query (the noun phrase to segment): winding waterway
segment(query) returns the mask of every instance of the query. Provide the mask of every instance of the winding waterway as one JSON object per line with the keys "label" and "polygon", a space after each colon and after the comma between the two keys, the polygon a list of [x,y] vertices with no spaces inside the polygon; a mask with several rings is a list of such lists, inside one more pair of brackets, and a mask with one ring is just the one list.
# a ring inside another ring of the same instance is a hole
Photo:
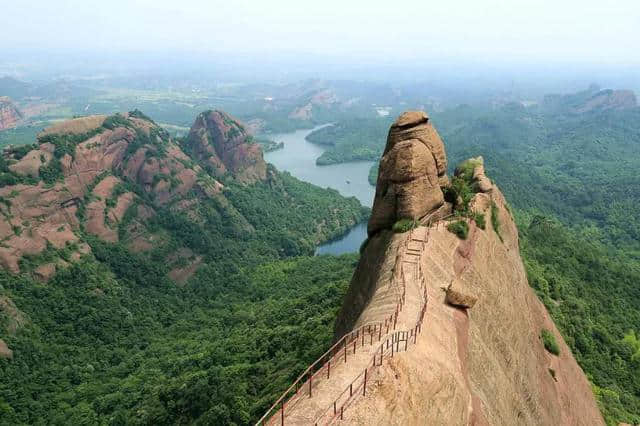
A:
{"label": "winding waterway", "polygon": [[[284,142],[284,149],[276,150],[265,154],[265,160],[275,166],[282,171],[287,171],[297,178],[321,187],[337,189],[343,196],[354,196],[365,206],[372,207],[375,189],[368,182],[368,172],[373,163],[369,161],[353,162],[324,166],[317,166],[315,160],[325,151],[322,146],[310,143],[305,139],[308,134],[322,126],[309,130],[300,130],[288,133],[270,135],[270,139],[279,142]],[[366,224],[362,223],[353,227],[342,237],[318,246],[315,254],[339,254],[356,252],[366,237]]]}

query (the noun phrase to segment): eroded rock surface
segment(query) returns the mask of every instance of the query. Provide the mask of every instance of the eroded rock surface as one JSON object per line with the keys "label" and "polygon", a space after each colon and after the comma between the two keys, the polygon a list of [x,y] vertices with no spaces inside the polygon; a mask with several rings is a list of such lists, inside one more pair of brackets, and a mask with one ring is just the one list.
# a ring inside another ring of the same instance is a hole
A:
{"label": "eroded rock surface", "polygon": [[187,138],[186,145],[197,158],[206,162],[216,174],[221,175],[227,172],[231,172],[235,178],[244,183],[249,183],[266,179],[266,165],[260,145],[254,142],[252,137],[241,123],[230,115],[220,111],[209,111],[200,114],[196,119]]}
{"label": "eroded rock surface", "polygon": [[[25,178],[14,185],[0,187],[0,266],[14,273],[21,273],[20,260],[26,255],[36,256],[47,250],[65,250],[67,259],[36,265],[31,273],[40,281],[47,281],[57,270],[91,252],[90,247],[81,241],[80,229],[105,241],[118,242],[123,234],[118,227],[132,206],[139,205],[124,234],[130,248],[144,250],[156,241],[143,224],[149,218],[155,215],[155,210],[193,192],[205,197],[220,196],[222,185],[210,177],[197,178],[202,169],[169,136],[166,132],[152,121],[139,114],[123,114],[110,117],[101,115],[79,118],[56,124],[40,133],[37,147],[19,158],[14,158],[15,152],[4,153],[8,168],[18,179]],[[43,181],[42,169],[53,164],[55,176],[50,176],[48,182]],[[127,186],[127,182],[136,183],[145,193],[142,198]]]}
{"label": "eroded rock surface", "polygon": [[384,152],[380,162],[378,178],[372,213],[368,226],[368,234],[372,235],[381,230],[390,228],[399,219],[421,219],[444,204],[444,197],[441,187],[449,182],[446,175],[447,161],[443,143],[436,130],[429,121],[427,114],[421,111],[410,111],[401,115],[391,127]]}

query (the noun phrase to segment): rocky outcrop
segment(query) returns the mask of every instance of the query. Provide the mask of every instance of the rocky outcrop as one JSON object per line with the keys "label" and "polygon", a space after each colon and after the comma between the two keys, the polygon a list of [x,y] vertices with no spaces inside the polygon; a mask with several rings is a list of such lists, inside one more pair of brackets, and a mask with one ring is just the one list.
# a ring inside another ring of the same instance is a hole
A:
{"label": "rocky outcrop", "polygon": [[205,164],[218,176],[229,173],[240,182],[250,183],[266,179],[266,164],[263,158],[263,154],[259,144],[255,143],[252,136],[248,133],[244,125],[230,115],[220,111],[208,111],[199,114],[191,128],[186,141],[186,148],[196,157]]}
{"label": "rocky outcrop", "polygon": [[66,120],[55,124],[43,130],[38,136],[43,136],[55,134],[83,134],[100,128],[107,117],[106,115],[93,115],[95,116],[90,116]]}
{"label": "rocky outcrop", "polygon": [[52,157],[55,148],[53,145],[45,143],[40,145],[38,149],[34,149],[28,153],[22,158],[9,166],[9,169],[19,175],[24,176],[39,177],[39,173],[40,167],[48,164]]}
{"label": "rocky outcrop", "polygon": [[471,294],[466,287],[462,283],[454,281],[449,286],[446,290],[446,295],[445,299],[448,304],[466,309],[471,308],[475,305],[477,301],[477,297]]}
{"label": "rocky outcrop", "polygon": [[6,97],[0,97],[0,131],[11,128],[15,127],[21,121],[23,117],[21,113],[13,103],[10,98]]}
{"label": "rocky outcrop", "polygon": [[46,282],[55,274],[56,270],[56,264],[51,262],[41,265],[34,270],[35,277],[41,281]]}
{"label": "rocky outcrop", "polygon": [[[447,219],[414,230],[415,234],[427,236],[417,264],[425,281],[415,281],[419,275],[404,266],[406,301],[397,318],[398,331],[412,330],[422,303],[420,282],[424,282],[427,296],[426,311],[421,333],[408,349],[386,357],[382,365],[371,370],[366,396],[360,395],[347,404],[344,414],[345,424],[424,425],[600,425],[604,424],[589,383],[544,307],[530,287],[519,252],[518,231],[501,191],[485,175],[481,157],[464,162],[458,172],[475,192],[467,207],[489,219],[495,214],[499,229],[493,229],[493,220],[487,220],[483,230],[470,219],[468,236],[464,241],[447,229]],[[363,325],[382,322],[396,311],[398,298],[389,297],[400,293],[397,282],[397,265],[402,256],[415,256],[413,233],[398,234],[386,229],[405,198],[383,198],[390,190],[400,194],[406,184],[427,175],[432,186],[410,186],[414,202],[419,204],[423,189],[433,211],[439,203],[432,193],[445,181],[446,156],[435,130],[419,134],[429,122],[424,114],[409,113],[401,116],[391,129],[380,170],[385,177],[379,180],[372,218],[376,217],[371,235],[363,251],[336,322],[336,339]],[[552,330],[560,346],[560,356],[547,353],[539,337],[543,329]],[[413,217],[430,213],[427,206],[421,205]],[[296,417],[296,412],[289,412],[290,419]],[[426,152],[434,154],[426,161]]]}
{"label": "rocky outcrop", "polygon": [[444,204],[444,197],[441,187],[449,183],[446,174],[447,162],[443,143],[435,128],[430,123],[427,114],[421,111],[410,111],[401,115],[390,129],[385,149],[380,164],[372,213],[368,226],[368,234],[372,235],[381,230],[390,228],[399,219],[421,219]]}
{"label": "rocky outcrop", "polygon": [[27,322],[25,314],[18,309],[12,300],[5,296],[0,296],[0,332],[5,335],[14,335],[18,329],[24,326]]}

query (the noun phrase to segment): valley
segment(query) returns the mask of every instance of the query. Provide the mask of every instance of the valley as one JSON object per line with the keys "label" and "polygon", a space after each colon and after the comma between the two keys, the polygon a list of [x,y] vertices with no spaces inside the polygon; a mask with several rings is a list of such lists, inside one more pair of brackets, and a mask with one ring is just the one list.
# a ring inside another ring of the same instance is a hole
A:
{"label": "valley", "polygon": [[[24,186],[38,185],[44,193],[58,192],[69,163],[43,148],[31,155],[27,146],[4,158],[1,169],[3,210],[11,223],[3,233],[4,266],[0,282],[2,352],[13,360],[0,362],[6,381],[2,390],[5,414],[16,421],[28,422],[45,413],[54,418],[128,419],[134,416],[163,423],[213,419],[215,424],[246,423],[259,417],[291,380],[330,345],[334,322],[367,231],[365,224],[373,199],[377,162],[367,161],[382,154],[390,118],[378,117],[374,107],[335,110],[330,104],[312,107],[312,119],[287,118],[290,111],[306,99],[293,101],[277,113],[243,109],[241,97],[222,98],[143,96],[139,102],[122,90],[91,107],[111,114],[116,106],[153,103],[162,120],[133,117],[134,121],[151,119],[161,140],[182,150],[179,169],[162,165],[163,148],[151,156],[139,183],[124,181],[120,165],[103,176],[95,175],[87,193],[78,193],[77,224],[69,227],[55,221],[60,236],[73,231],[72,243],[60,246],[56,238],[40,237],[44,231],[40,222],[17,212],[36,198],[22,196]],[[482,154],[487,169],[506,195],[520,232],[520,248],[529,282],[552,317],[577,360],[591,381],[606,421],[635,421],[640,414],[635,338],[640,326],[637,285],[639,281],[635,178],[638,140],[638,109],[627,96],[612,95],[611,101],[596,88],[526,106],[509,103],[490,108],[481,105],[446,108],[430,114],[443,136],[452,163]],[[243,112],[247,135],[285,145],[263,154],[267,165],[245,169],[237,161],[256,151],[250,146],[224,155],[190,137],[199,107],[234,98],[230,108]],[[3,146],[33,144],[42,128],[63,122],[68,109],[59,107],[0,133]],[[17,383],[26,375],[34,382],[54,380],[74,390],[65,395],[53,384],[36,401]],[[277,351],[274,342],[286,338],[297,342],[286,355]],[[134,199],[138,215],[151,211],[154,217],[139,219],[125,205]],[[195,216],[184,216],[183,207],[202,202]],[[225,190],[205,202],[200,191],[215,193],[219,183]],[[229,357],[212,341],[238,348]],[[199,389],[206,389],[210,396],[197,407]],[[187,174],[195,176],[196,187],[185,187]],[[207,327],[197,332],[191,328],[194,320]],[[66,146],[69,140],[52,139],[54,146]],[[70,365],[65,358],[69,348],[75,348]],[[162,401],[182,401],[180,410]],[[289,196],[302,203],[292,211]],[[30,359],[47,358],[35,368]],[[221,383],[231,381],[238,387],[226,388]],[[124,123],[114,115],[112,127]],[[224,395],[241,395],[242,399],[225,399]],[[295,309],[301,316],[282,316]],[[182,396],[180,391],[187,383],[190,390]],[[327,222],[327,211],[338,212]],[[247,347],[261,348],[253,356]],[[202,357],[218,360],[206,364]]]}
{"label": "valley", "polygon": [[457,2],[286,1],[112,0],[106,2],[26,0],[2,4],[0,48],[0,426],[34,425],[75,426],[640,426],[640,110],[639,1],[579,1]]}

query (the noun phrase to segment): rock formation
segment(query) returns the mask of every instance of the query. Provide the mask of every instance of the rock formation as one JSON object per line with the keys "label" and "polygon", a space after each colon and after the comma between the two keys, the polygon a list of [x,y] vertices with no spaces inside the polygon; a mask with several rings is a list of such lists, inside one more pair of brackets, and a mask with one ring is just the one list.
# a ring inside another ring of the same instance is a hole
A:
{"label": "rock formation", "polygon": [[[127,214],[136,220],[129,220],[125,234],[127,246],[136,251],[149,250],[162,237],[147,229],[145,223],[159,209],[171,204],[173,210],[188,209],[193,203],[185,198],[194,197],[214,198],[233,214],[233,207],[223,199],[222,184],[211,177],[169,137],[168,133],[138,111],[110,116],[90,116],[59,123],[43,131],[35,148],[19,156],[13,151],[5,152],[6,171],[0,170],[0,175],[6,184],[0,188],[0,266],[14,273],[21,272],[20,261],[25,255],[36,256],[46,250],[66,250],[70,256],[37,265],[31,273],[35,279],[46,281],[60,269],[91,252],[90,246],[82,242],[80,230],[109,242],[119,242],[123,235],[117,230]],[[239,174],[239,179],[246,181],[265,177],[266,167],[259,147],[248,142],[243,128],[223,112],[200,115],[191,133],[201,135],[203,153],[215,148],[210,163]],[[184,282],[202,263],[198,256],[190,256],[186,263],[176,257],[167,260],[168,264],[175,263],[181,267],[174,275]],[[134,193],[126,183],[135,183],[145,194]],[[251,232],[251,225],[245,222],[246,231]],[[203,133],[198,123],[206,124]],[[242,224],[243,217],[236,222]]]}
{"label": "rock formation", "polygon": [[[15,305],[12,300],[5,296],[0,296],[0,336],[7,338],[15,335],[17,330],[23,326],[26,322],[25,316]],[[12,359],[14,354],[6,342],[2,339],[0,339],[0,358]]]}
{"label": "rock formation", "polygon": [[403,113],[392,126],[389,132],[386,146],[380,163],[376,191],[371,218],[368,225],[368,232],[370,236],[383,229],[388,229],[399,219],[421,219],[444,204],[444,197],[441,187],[449,183],[446,174],[447,162],[443,143],[436,130],[431,124],[427,115],[422,110]]}
{"label": "rock formation", "polygon": [[14,127],[22,120],[23,116],[17,108],[13,103],[10,98],[6,97],[0,97],[0,131]]}
{"label": "rock formation", "polygon": [[[427,236],[418,264],[424,277],[427,295],[426,312],[421,332],[414,346],[385,359],[382,366],[371,370],[366,395],[352,399],[343,414],[347,424],[371,425],[599,425],[603,422],[588,381],[543,305],[529,286],[519,253],[518,232],[501,191],[486,178],[481,157],[466,163],[465,170],[472,170],[471,181],[475,193],[468,206],[470,210],[487,218],[484,230],[477,226],[471,215],[464,219],[470,227],[465,241],[447,229],[448,219],[438,220],[413,231]],[[385,320],[396,308],[395,299],[389,297],[398,262],[405,256],[402,247],[410,247],[409,233],[395,234],[387,228],[399,217],[421,218],[436,213],[443,203],[441,185],[446,185],[446,159],[443,144],[423,112],[404,113],[392,127],[381,164],[375,201],[369,227],[370,238],[363,251],[336,323],[336,339],[362,325]],[[398,318],[398,330],[410,330],[419,309],[418,282],[407,279],[405,304]],[[552,331],[561,346],[559,357],[546,352],[540,337],[543,328]],[[493,214],[500,229],[493,229]]]}
{"label": "rock formation", "polygon": [[260,146],[254,142],[244,126],[239,121],[228,114],[220,111],[207,111],[199,115],[192,126],[186,141],[186,147],[198,158],[206,162],[217,175],[222,175],[228,172],[232,173],[235,178],[244,183],[249,183],[266,179],[266,166]]}

